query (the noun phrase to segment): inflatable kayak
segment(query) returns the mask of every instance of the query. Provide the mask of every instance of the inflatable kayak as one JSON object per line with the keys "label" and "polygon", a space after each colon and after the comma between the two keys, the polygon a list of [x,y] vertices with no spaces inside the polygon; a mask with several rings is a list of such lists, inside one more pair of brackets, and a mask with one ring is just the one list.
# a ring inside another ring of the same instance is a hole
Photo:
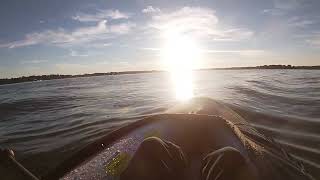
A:
{"label": "inflatable kayak", "polygon": [[142,118],[142,119],[120,128],[108,134],[104,137],[80,150],[71,157],[41,179],[62,179],[66,180],[81,179],[91,180],[108,179],[119,179],[120,174],[125,170],[128,164],[141,143],[145,138],[153,136],[170,141],[180,146],[183,151],[187,154],[190,160],[190,179],[199,179],[200,175],[200,159],[208,152],[228,146],[236,148],[250,164],[251,169],[256,175],[262,179],[314,179],[311,175],[306,172],[302,164],[271,139],[260,133],[252,127],[242,118],[232,110],[221,103],[205,98],[198,98],[173,108],[165,113]]}

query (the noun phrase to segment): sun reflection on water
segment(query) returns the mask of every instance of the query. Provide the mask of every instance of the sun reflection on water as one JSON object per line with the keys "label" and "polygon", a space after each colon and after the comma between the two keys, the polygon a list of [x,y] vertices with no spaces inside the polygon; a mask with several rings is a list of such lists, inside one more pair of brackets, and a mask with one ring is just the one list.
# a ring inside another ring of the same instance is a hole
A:
{"label": "sun reflection on water", "polygon": [[184,101],[191,99],[194,95],[193,88],[193,83],[192,70],[183,70],[179,71],[174,71],[170,72],[172,77],[172,80],[174,84],[175,92],[177,100]]}
{"label": "sun reflection on water", "polygon": [[174,84],[176,96],[177,100],[185,101],[190,99],[194,96],[193,87],[193,70],[195,67],[195,62],[199,57],[200,51],[195,42],[192,38],[186,35],[173,31],[166,31],[165,34],[165,42],[162,54],[165,63],[167,67],[170,72],[172,80]]}

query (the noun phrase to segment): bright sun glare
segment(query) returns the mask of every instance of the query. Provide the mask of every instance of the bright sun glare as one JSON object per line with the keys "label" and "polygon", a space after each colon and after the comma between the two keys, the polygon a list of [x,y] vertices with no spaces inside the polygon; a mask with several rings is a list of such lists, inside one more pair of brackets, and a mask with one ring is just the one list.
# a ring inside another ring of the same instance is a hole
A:
{"label": "bright sun glare", "polygon": [[199,49],[194,39],[191,37],[175,31],[171,30],[164,33],[165,37],[165,42],[162,54],[164,60],[166,65],[170,72],[175,88],[176,94],[176,98],[179,100],[185,101],[193,97],[193,73],[192,71],[195,67],[196,60],[199,59]]}

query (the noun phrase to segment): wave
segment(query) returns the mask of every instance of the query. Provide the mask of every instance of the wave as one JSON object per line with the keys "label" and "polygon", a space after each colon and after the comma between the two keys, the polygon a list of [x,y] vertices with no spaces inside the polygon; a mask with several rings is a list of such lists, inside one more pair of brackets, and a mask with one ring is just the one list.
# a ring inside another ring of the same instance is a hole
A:
{"label": "wave", "polygon": [[320,176],[319,169],[320,171],[320,137],[319,133],[320,125],[320,121],[312,121],[301,119],[291,118],[271,115],[253,111],[247,108],[233,106],[232,109],[245,119],[254,127],[261,132],[274,140],[283,147],[304,164],[308,171],[316,177]]}
{"label": "wave", "polygon": [[[172,92],[164,76],[158,73],[144,75],[129,75],[123,76],[78,78],[9,85],[0,87],[0,145],[12,148],[16,151],[17,158],[32,171],[40,175],[53,168],[70,155],[84,146],[120,126],[150,115],[162,113],[174,105],[175,101],[171,96]],[[262,71],[206,71],[198,72],[198,79],[195,84],[197,94],[223,101],[260,131],[272,137],[280,144],[287,148],[299,159],[305,163],[307,168],[314,172],[316,177],[320,177],[319,160],[320,139],[319,135],[320,123],[320,77],[317,71]]]}

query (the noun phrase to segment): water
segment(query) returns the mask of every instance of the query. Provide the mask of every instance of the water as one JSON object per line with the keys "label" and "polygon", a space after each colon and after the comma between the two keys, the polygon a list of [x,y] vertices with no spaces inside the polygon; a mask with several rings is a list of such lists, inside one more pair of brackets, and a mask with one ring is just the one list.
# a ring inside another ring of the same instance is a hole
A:
{"label": "water", "polygon": [[[141,74],[110,76],[90,77],[23,83],[0,86],[0,146],[14,148],[17,157],[24,165],[37,175],[42,175],[49,171],[74,152],[85,145],[101,137],[111,130],[132,121],[129,117],[161,113],[176,104],[173,86],[167,73],[152,73],[150,74]],[[317,177],[320,167],[320,71],[314,70],[214,70],[194,72],[194,95],[203,96],[222,101],[228,104],[257,128],[272,137],[305,163],[307,170],[311,172]]]}

